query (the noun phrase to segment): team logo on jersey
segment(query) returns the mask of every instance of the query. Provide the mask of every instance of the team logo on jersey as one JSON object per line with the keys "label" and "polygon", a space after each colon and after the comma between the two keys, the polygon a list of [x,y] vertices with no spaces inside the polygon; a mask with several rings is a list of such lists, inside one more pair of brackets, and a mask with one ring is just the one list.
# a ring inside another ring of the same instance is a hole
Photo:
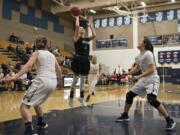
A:
{"label": "team logo on jersey", "polygon": [[82,43],[85,44],[89,44],[89,42],[85,40],[83,40]]}

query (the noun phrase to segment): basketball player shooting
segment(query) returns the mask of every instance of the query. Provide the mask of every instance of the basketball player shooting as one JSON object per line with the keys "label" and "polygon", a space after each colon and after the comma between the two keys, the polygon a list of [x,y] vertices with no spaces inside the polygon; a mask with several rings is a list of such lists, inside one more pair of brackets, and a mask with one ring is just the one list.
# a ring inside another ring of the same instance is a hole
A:
{"label": "basketball player shooting", "polygon": [[92,36],[88,37],[85,37],[85,29],[79,25],[79,16],[75,16],[80,14],[75,14],[77,12],[73,12],[77,10],[80,13],[80,10],[75,7],[76,8],[72,8],[71,11],[72,16],[75,18],[75,27],[74,40],[75,54],[72,61],[71,66],[71,68],[74,73],[73,81],[70,92],[69,101],[69,106],[72,107],[73,107],[74,90],[75,90],[76,84],[78,80],[78,77],[80,77],[80,96],[78,99],[82,106],[86,106],[86,104],[84,101],[84,85],[86,77],[88,74],[90,69],[89,52],[89,42],[94,39],[95,39],[96,35],[95,31],[92,24],[88,22],[87,25],[89,29],[90,27],[91,33],[92,31]]}

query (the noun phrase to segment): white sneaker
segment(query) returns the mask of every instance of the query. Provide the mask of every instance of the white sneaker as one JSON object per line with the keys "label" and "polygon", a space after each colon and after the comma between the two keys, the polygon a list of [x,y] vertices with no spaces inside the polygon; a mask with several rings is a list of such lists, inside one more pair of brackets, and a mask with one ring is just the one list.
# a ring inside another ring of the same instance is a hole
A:
{"label": "white sneaker", "polygon": [[73,108],[74,107],[73,102],[73,98],[68,97],[70,98],[68,98],[70,108]]}
{"label": "white sneaker", "polygon": [[86,105],[87,107],[86,101],[85,103],[84,99],[79,97],[78,100],[80,102],[81,106],[85,107]]}

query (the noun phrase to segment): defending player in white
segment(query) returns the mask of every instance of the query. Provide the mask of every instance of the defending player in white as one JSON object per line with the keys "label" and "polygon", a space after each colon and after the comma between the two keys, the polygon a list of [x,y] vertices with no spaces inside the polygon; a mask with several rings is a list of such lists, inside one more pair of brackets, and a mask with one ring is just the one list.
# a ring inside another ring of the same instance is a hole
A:
{"label": "defending player in white", "polygon": [[[57,83],[57,77],[60,81],[61,79],[61,69],[54,55],[47,50],[47,39],[44,37],[43,37],[36,39],[36,41],[35,46],[36,50],[32,55],[29,60],[17,74],[13,77],[6,78],[6,81],[14,81],[16,80],[31,69],[35,64],[36,68],[36,76],[29,88],[25,94],[21,104],[20,106],[20,110],[22,117],[24,121],[26,130],[25,131],[26,135],[37,135],[37,134],[33,127],[32,122],[32,116],[29,110],[31,108],[29,107],[34,107],[35,111],[37,115],[37,125],[35,125],[39,128],[46,128],[49,126],[45,122],[43,118],[43,114],[41,106],[42,103],[44,103],[51,93],[56,89]],[[57,76],[56,74],[57,71]]]}
{"label": "defending player in white", "polygon": [[89,74],[88,76],[89,90],[88,96],[87,96],[86,101],[87,103],[90,99],[91,95],[94,95],[95,87],[98,82],[101,70],[101,67],[99,63],[97,63],[97,58],[94,54],[91,59],[90,68]]}
{"label": "defending player in white", "polygon": [[160,80],[156,69],[155,60],[153,53],[153,47],[150,40],[146,38],[144,38],[144,39],[138,46],[139,51],[140,49],[140,53],[136,58],[136,63],[137,63],[136,67],[131,70],[128,74],[129,75],[131,75],[140,71],[141,69],[142,74],[133,78],[134,81],[137,81],[133,87],[131,91],[129,91],[126,95],[126,101],[123,114],[118,118],[117,118],[116,122],[126,121],[130,120],[129,119],[128,113],[130,109],[133,102],[134,97],[138,96],[137,95],[141,96],[145,96],[147,93],[147,99],[149,103],[159,111],[165,119],[167,123],[166,128],[166,130],[172,130],[175,126],[176,124],[172,118],[171,118],[166,110],[162,104],[158,101],[157,97],[159,88]]}

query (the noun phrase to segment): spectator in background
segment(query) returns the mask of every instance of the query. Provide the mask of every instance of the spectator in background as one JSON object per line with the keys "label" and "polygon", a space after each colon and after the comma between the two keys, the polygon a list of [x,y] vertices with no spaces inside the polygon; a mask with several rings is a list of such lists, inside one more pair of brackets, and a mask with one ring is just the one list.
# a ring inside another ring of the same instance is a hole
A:
{"label": "spectator in background", "polygon": [[24,42],[22,38],[15,36],[15,34],[13,32],[9,37],[9,41],[17,44],[21,44],[24,45]]}
{"label": "spectator in background", "polygon": [[56,45],[56,47],[53,52],[54,55],[56,56],[60,56],[60,50]]}
{"label": "spectator in background", "polygon": [[18,42],[19,44],[24,45],[24,42],[22,38],[18,37]]}
{"label": "spectator in background", "polygon": [[26,54],[32,54],[33,50],[31,47],[26,47]]}
{"label": "spectator in background", "polygon": [[[129,75],[127,76],[128,78],[128,83],[131,84],[133,83],[132,76],[133,75]],[[130,70],[132,69],[128,69],[128,72],[132,71]]]}
{"label": "spectator in background", "polygon": [[2,80],[4,76],[4,74],[2,68],[0,68],[0,80]]}
{"label": "spectator in background", "polygon": [[21,63],[17,63],[15,67],[16,70],[19,70],[21,67]]}
{"label": "spectator in background", "polygon": [[108,83],[108,78],[107,77],[103,72],[100,76],[99,81],[100,79],[100,84],[105,85],[109,84]]}
{"label": "spectator in background", "polygon": [[[15,82],[9,82],[5,84],[7,89],[10,90],[14,91],[15,90],[14,83]],[[7,74],[6,75],[5,77],[8,78],[6,77],[11,77],[15,76],[15,72],[14,74],[13,70],[9,70],[11,71]]]}
{"label": "spectator in background", "polygon": [[19,46],[17,45],[15,50],[18,55],[19,55],[19,50],[20,52]]}
{"label": "spectator in background", "polygon": [[20,55],[20,59],[24,65],[29,59],[28,53],[27,55],[24,51],[23,51],[22,50],[22,55]]}
{"label": "spectator in background", "polygon": [[30,70],[28,73],[27,71],[27,79],[31,81],[33,78],[33,76]]}
{"label": "spectator in background", "polygon": [[11,44],[9,44],[7,48],[8,52],[13,51],[13,48]]}
{"label": "spectator in background", "polygon": [[11,42],[18,43],[18,37],[13,34],[15,33],[12,33],[9,37],[9,41]]}
{"label": "spectator in background", "polygon": [[127,75],[125,70],[122,70],[121,80],[121,84],[126,84],[127,80]]}
{"label": "spectator in background", "polygon": [[[0,79],[1,81],[4,77],[3,69],[1,67],[0,69]],[[5,91],[6,89],[5,90],[5,85],[6,84],[2,83],[0,85],[0,91]]]}
{"label": "spectator in background", "polygon": [[48,50],[52,53],[53,53],[53,49],[51,44],[48,45]]}
{"label": "spectator in background", "polygon": [[22,82],[21,83],[22,86],[21,86],[23,90],[23,85],[26,89],[27,90],[28,89],[29,81],[27,78],[27,74],[28,73],[24,74],[18,79]]}
{"label": "spectator in background", "polygon": [[3,69],[4,76],[9,73],[9,67],[5,64],[4,63],[1,65],[2,71]]}

